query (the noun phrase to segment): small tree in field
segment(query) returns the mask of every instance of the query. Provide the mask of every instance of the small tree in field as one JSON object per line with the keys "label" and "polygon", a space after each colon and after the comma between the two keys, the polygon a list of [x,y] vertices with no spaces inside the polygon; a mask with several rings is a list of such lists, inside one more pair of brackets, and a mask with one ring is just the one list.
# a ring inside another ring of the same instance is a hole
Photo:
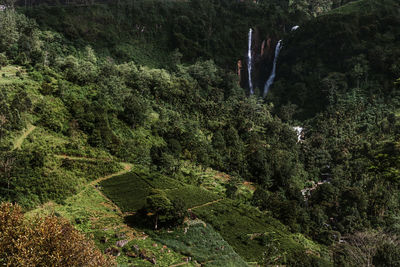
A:
{"label": "small tree in field", "polygon": [[182,222],[184,217],[186,213],[182,200],[178,199],[172,201],[168,198],[164,192],[157,190],[155,190],[152,195],[147,197],[146,202],[145,210],[153,216],[154,220],[154,226],[156,230],[159,223],[166,224],[178,224]]}

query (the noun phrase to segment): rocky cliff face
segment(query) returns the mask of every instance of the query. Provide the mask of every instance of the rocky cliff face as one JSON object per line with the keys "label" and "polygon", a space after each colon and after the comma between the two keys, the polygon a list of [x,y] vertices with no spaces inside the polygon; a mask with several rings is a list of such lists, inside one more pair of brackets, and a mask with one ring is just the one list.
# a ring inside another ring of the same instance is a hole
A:
{"label": "rocky cliff face", "polygon": [[[274,58],[274,53],[276,45],[280,38],[273,36],[269,34],[262,36],[259,29],[255,28],[254,30],[252,44],[253,65],[252,68],[252,79],[255,91],[257,95],[257,88],[264,88],[264,85],[271,71]],[[243,88],[248,88],[248,73],[243,71],[238,73],[240,84]],[[238,70],[241,69],[247,69],[247,60],[243,58],[238,61]],[[239,66],[240,61],[240,68]]]}
{"label": "rocky cliff face", "polygon": [[[252,43],[252,83],[257,95],[257,88],[263,88],[266,81],[272,69],[276,45],[283,36],[289,33],[292,26],[295,26],[289,24],[289,20],[285,22],[281,21],[280,26],[266,32],[266,28],[260,28],[254,27]],[[304,16],[311,18],[327,13],[333,9],[344,5],[355,0],[288,0],[289,13],[297,17],[295,14],[302,14],[304,20],[309,21]],[[243,71],[242,72],[238,72],[240,84],[243,88],[248,88],[249,84],[248,73]],[[240,59],[240,66],[236,69],[247,69],[248,60],[243,53],[243,58]]]}

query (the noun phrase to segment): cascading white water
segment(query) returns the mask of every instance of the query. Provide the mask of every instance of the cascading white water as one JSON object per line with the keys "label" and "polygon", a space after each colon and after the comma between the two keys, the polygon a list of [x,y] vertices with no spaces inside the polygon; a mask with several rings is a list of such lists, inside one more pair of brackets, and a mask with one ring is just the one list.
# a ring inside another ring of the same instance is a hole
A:
{"label": "cascading white water", "polygon": [[277,61],[280,51],[282,47],[281,44],[282,40],[279,40],[279,41],[276,46],[275,51],[275,56],[274,58],[272,71],[264,87],[264,92],[263,97],[267,97],[266,96],[270,87],[273,83],[275,78],[276,71],[276,67]]}
{"label": "cascading white water", "polygon": [[250,28],[248,36],[248,77],[250,93],[252,95],[254,94],[252,82],[252,74],[251,76],[252,70],[252,32],[253,32],[252,28]]}
{"label": "cascading white water", "polygon": [[293,31],[297,30],[300,26],[296,25],[297,26],[293,26],[291,29],[291,31]]}
{"label": "cascading white water", "polygon": [[302,137],[303,131],[304,129],[302,127],[296,126],[297,127],[293,127],[293,129],[296,133],[297,134],[298,142],[300,142]]}

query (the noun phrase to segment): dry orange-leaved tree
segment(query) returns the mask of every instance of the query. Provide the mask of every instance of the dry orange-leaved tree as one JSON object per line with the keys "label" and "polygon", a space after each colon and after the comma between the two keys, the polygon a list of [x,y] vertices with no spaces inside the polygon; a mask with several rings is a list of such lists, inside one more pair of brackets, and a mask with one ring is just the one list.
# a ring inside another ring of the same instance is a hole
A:
{"label": "dry orange-leaved tree", "polygon": [[26,221],[20,206],[16,204],[6,203],[0,204],[0,265],[5,266],[95,266],[116,266],[115,259],[108,257],[104,257],[101,253],[95,246],[93,242],[89,240],[82,234],[75,229],[69,222],[64,219],[53,216],[49,216],[31,221]]}

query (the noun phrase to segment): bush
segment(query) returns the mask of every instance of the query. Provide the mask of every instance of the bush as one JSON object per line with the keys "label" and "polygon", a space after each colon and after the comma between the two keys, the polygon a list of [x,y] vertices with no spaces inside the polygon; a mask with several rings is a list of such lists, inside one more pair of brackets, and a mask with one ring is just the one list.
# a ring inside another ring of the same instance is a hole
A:
{"label": "bush", "polygon": [[65,132],[68,127],[68,120],[69,114],[63,102],[59,98],[55,98],[50,96],[44,98],[36,105],[35,111],[40,117],[39,123],[45,127],[56,132]]}
{"label": "bush", "polygon": [[33,222],[28,222],[24,220],[24,215],[21,210],[20,206],[9,203],[2,203],[0,206],[0,264],[10,266],[117,266],[112,258],[105,258],[100,251],[96,249],[94,243],[86,239],[84,235],[75,230],[71,224],[64,219],[53,216],[38,219]]}
{"label": "bush", "polygon": [[400,266],[400,249],[397,244],[389,243],[387,243],[378,248],[378,249],[374,257],[373,258],[373,262],[374,266],[380,267],[381,266],[391,267]]}
{"label": "bush", "polygon": [[8,65],[8,60],[5,54],[4,53],[0,53],[0,68]]}
{"label": "bush", "polygon": [[184,226],[178,228],[173,231],[160,231],[155,239],[166,245],[170,248],[185,255],[189,255],[200,264],[206,266],[230,266],[241,267],[248,266],[244,261],[222,237],[214,230],[212,226],[199,220],[187,221]]}

